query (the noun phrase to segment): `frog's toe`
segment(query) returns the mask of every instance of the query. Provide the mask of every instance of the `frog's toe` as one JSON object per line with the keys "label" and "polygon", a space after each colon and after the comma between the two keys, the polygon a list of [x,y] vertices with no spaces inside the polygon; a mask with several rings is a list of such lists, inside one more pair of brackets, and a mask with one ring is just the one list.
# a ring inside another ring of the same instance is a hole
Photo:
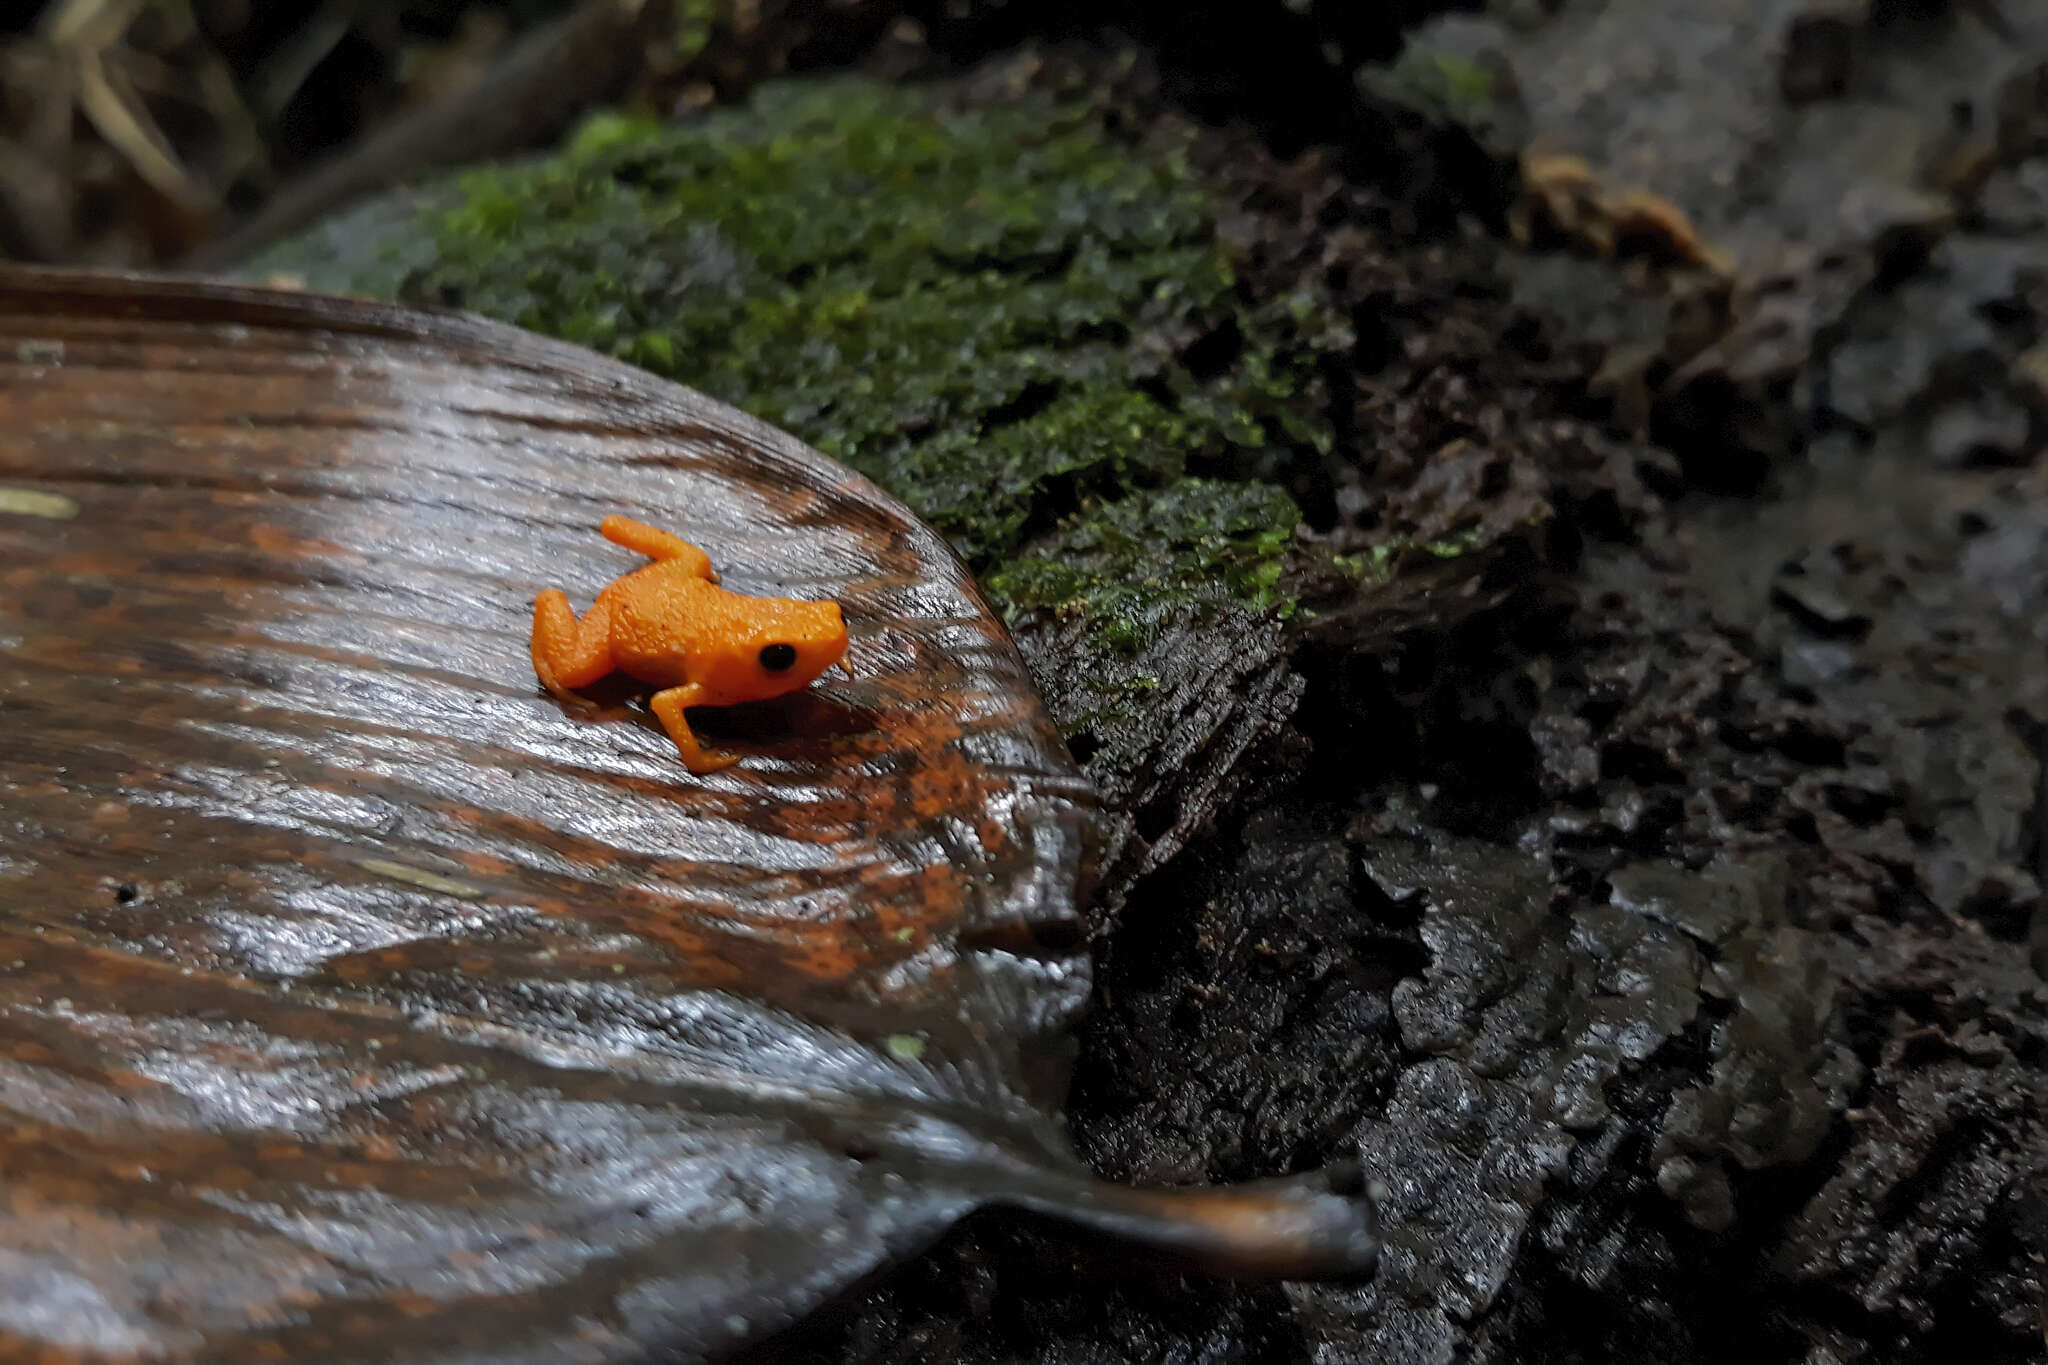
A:
{"label": "frog's toe", "polygon": [[703,775],[719,772],[740,762],[740,755],[699,749],[696,753],[684,751],[681,756],[685,765],[693,774]]}

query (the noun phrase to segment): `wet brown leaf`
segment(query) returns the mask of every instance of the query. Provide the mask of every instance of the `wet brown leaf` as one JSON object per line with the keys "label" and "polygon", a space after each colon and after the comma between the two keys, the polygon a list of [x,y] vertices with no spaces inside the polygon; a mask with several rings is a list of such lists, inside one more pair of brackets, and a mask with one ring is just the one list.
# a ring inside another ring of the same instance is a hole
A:
{"label": "wet brown leaf", "polygon": [[[1128,1191],[1090,1181],[1056,1121],[1089,972],[1076,930],[1095,802],[1044,716],[1013,647],[944,543],[874,486],[759,422],[630,368],[479,320],[166,279],[0,272],[0,1359],[595,1360],[716,1356],[768,1334],[874,1267],[912,1253],[973,1207],[1001,1203],[1067,1218],[1229,1271],[1351,1273],[1371,1265],[1372,1219],[1352,1174],[1182,1193]],[[635,560],[594,533],[617,510],[703,544],[735,590],[838,599],[847,610],[855,671],[782,703],[696,715],[741,766],[696,778],[629,693],[586,717],[541,693],[525,653],[532,595],[559,585],[581,604]]]}

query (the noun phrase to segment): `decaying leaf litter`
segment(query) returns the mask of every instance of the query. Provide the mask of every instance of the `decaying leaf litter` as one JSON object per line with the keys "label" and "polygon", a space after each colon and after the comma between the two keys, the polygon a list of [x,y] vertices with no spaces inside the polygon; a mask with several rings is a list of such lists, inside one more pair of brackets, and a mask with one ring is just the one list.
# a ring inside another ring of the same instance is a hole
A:
{"label": "decaying leaf litter", "polygon": [[[1680,1359],[2033,1359],[2039,1351],[2042,1000],[2037,955],[2039,730],[2036,313],[2038,35],[2019,8],[1690,6],[1683,22],[1571,2],[1557,12],[1423,26],[1351,103],[1353,64],[1389,53],[1383,20],[1222,6],[1223,61],[1188,23],[1149,31],[1170,100],[1247,113],[1284,146],[1351,140],[1372,193],[1331,172],[1261,165],[1222,182],[1284,267],[1243,276],[1255,298],[1313,278],[1344,301],[1358,332],[1339,348],[1359,401],[1326,400],[1348,459],[1395,452],[1294,492],[1330,551],[1366,571],[1383,509],[1431,489],[1443,510],[1503,508],[1498,553],[1442,559],[1460,620],[1392,574],[1374,610],[1347,613],[1330,563],[1296,563],[1305,618],[1168,625],[1157,707],[1125,707],[1089,766],[1155,859],[1112,881],[1096,929],[1103,966],[1070,1117],[1100,1171],[1177,1180],[1306,1167],[1361,1145],[1396,1175],[1392,1255],[1362,1292],[1235,1290],[1171,1278],[1113,1285],[1063,1244],[984,1224],[778,1349],[779,1358],[1231,1356],[1528,1359],[1661,1353]],[[1099,690],[1104,658],[1058,616],[1021,620],[1018,634],[1054,704]],[[1015,36],[974,8],[929,32],[949,52]],[[1538,201],[1515,213],[1513,172],[1531,146],[1553,157]],[[1726,252],[1735,272],[1682,271],[1693,238]],[[1487,231],[1459,234],[1445,208],[1472,212]]]}
{"label": "decaying leaf litter", "polygon": [[[1096,811],[1004,632],[942,541],[871,484],[766,425],[618,362],[477,319],[181,278],[0,270],[0,476],[13,493],[0,534],[5,566],[6,849],[0,975],[0,1237],[9,1288],[0,1353],[63,1360],[118,1353],[205,1360],[717,1360],[772,1333],[985,1203],[1072,1221],[1215,1270],[1269,1277],[1367,1272],[1378,1245],[1358,1166],[1225,1190],[1116,1190],[1089,1177],[1057,1120],[1091,972],[1077,924]],[[526,643],[535,575],[607,579],[573,503],[655,513],[719,553],[734,589],[808,586],[850,614],[857,671],[725,720],[736,768],[679,773],[673,739],[616,702],[593,713],[534,692]]]}

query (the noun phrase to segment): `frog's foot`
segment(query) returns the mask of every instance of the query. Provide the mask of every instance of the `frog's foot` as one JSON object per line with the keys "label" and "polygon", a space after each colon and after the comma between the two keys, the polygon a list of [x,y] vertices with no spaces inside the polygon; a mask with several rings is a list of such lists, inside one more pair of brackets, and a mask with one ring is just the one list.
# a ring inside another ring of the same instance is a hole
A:
{"label": "frog's foot", "polygon": [[576,701],[569,689],[586,687],[615,670],[610,648],[610,603],[602,597],[580,620],[575,616],[564,593],[558,590],[546,590],[535,601],[530,655],[538,678],[550,693],[564,701]]}
{"label": "frog's foot", "polygon": [[650,706],[676,745],[684,765],[693,773],[706,774],[724,769],[739,761],[738,756],[707,751],[702,748],[690,728],[684,714],[685,708],[700,702],[704,690],[694,683],[655,692],[650,701]]}
{"label": "frog's foot", "polygon": [[600,527],[601,534],[608,540],[660,562],[676,562],[694,576],[704,578],[716,586],[721,580],[712,567],[707,553],[700,548],[674,535],[620,515],[612,515],[605,518]]}

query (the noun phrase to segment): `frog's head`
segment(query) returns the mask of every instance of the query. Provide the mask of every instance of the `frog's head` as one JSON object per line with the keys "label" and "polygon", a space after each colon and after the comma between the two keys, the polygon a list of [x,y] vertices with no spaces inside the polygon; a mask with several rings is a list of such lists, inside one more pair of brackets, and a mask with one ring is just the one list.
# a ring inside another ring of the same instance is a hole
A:
{"label": "frog's head", "polygon": [[769,598],[738,598],[739,617],[724,634],[715,656],[705,662],[698,680],[715,705],[760,700],[802,690],[833,666],[843,664],[849,637],[838,603]]}

